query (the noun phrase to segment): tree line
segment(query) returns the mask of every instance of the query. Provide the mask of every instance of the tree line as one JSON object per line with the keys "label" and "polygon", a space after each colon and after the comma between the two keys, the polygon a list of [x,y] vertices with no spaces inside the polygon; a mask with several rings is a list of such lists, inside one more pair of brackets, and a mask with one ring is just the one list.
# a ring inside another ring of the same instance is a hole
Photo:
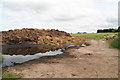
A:
{"label": "tree line", "polygon": [[102,33],[115,32],[120,32],[120,27],[119,25],[118,29],[108,28],[110,29],[99,29],[98,28],[97,33]]}

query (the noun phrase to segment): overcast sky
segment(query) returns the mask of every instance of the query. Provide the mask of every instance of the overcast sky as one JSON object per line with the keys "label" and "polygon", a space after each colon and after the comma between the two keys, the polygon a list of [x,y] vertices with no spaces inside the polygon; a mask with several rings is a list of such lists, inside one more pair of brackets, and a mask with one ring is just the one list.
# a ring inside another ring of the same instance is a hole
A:
{"label": "overcast sky", "polygon": [[19,28],[17,29],[24,28],[37,28],[42,29],[40,28],[51,29],[57,29],[72,33],[77,32],[96,32],[97,29],[110,28],[117,28],[118,24],[118,1],[120,0],[0,0],[0,29],[1,31],[5,30],[14,29]]}

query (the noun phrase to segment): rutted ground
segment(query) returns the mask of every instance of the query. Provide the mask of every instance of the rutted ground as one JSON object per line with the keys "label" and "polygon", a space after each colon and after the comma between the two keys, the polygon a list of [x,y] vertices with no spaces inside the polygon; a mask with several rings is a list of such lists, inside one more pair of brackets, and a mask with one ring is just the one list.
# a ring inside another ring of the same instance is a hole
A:
{"label": "rutted ground", "polygon": [[69,49],[65,51],[65,54],[60,55],[53,57],[45,57],[41,59],[32,61],[11,67],[3,68],[6,70],[13,73],[21,75],[25,78],[118,78],[118,51],[117,49],[113,49],[109,48],[108,44],[104,41],[100,40],[98,41],[94,40],[90,40],[91,45],[90,45],[86,47],[82,47],[75,49]]}

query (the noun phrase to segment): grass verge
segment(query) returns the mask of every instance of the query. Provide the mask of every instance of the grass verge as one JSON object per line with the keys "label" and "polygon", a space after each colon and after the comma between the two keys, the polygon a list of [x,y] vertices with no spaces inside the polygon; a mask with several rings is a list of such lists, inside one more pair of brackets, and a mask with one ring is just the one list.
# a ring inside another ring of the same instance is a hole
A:
{"label": "grass verge", "polygon": [[119,43],[120,39],[118,36],[117,38],[116,38],[113,40],[109,40],[108,42],[110,46],[110,48],[115,48],[120,49],[120,41]]}
{"label": "grass verge", "polygon": [[16,80],[21,78],[21,76],[8,72],[3,72],[2,75],[2,80]]}
{"label": "grass verge", "polygon": [[[4,71],[6,72],[2,72],[2,69],[0,69],[0,77],[2,77],[2,80],[15,80],[21,78],[21,76],[8,72]],[[2,63],[2,58],[3,60],[2,54],[0,51],[0,63]]]}

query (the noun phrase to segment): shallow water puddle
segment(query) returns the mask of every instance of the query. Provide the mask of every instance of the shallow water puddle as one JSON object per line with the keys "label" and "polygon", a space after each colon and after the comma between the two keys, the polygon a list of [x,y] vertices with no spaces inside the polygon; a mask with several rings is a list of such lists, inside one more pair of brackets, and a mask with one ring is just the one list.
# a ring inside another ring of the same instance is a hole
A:
{"label": "shallow water puddle", "polygon": [[[0,63],[0,67],[13,66],[16,64],[20,64],[31,60],[38,59],[41,57],[48,56],[54,56],[59,54],[63,54],[63,51],[67,49],[72,47],[76,47],[85,46],[85,44],[77,45],[71,44],[67,44],[67,47],[66,45],[58,47],[57,45],[57,47],[47,46],[42,46],[36,45],[38,46],[32,45],[31,47],[31,45],[26,47],[26,46],[24,47],[20,45],[19,47],[17,46],[18,47],[14,46],[10,47],[12,46],[7,46],[7,48],[5,47],[3,52],[6,53],[6,52],[9,54],[3,54],[3,61],[1,65]],[[15,53],[16,51],[16,54],[15,55],[11,55],[11,54]],[[25,55],[26,54],[28,55]]]}
{"label": "shallow water puddle", "polygon": [[58,50],[46,52],[44,53],[38,53],[34,55],[11,55],[13,56],[9,55],[3,55],[3,61],[1,67],[12,66],[16,63],[22,63],[32,60],[37,59],[41,57],[48,56],[52,56],[64,53],[62,51],[62,49],[58,49]]}

